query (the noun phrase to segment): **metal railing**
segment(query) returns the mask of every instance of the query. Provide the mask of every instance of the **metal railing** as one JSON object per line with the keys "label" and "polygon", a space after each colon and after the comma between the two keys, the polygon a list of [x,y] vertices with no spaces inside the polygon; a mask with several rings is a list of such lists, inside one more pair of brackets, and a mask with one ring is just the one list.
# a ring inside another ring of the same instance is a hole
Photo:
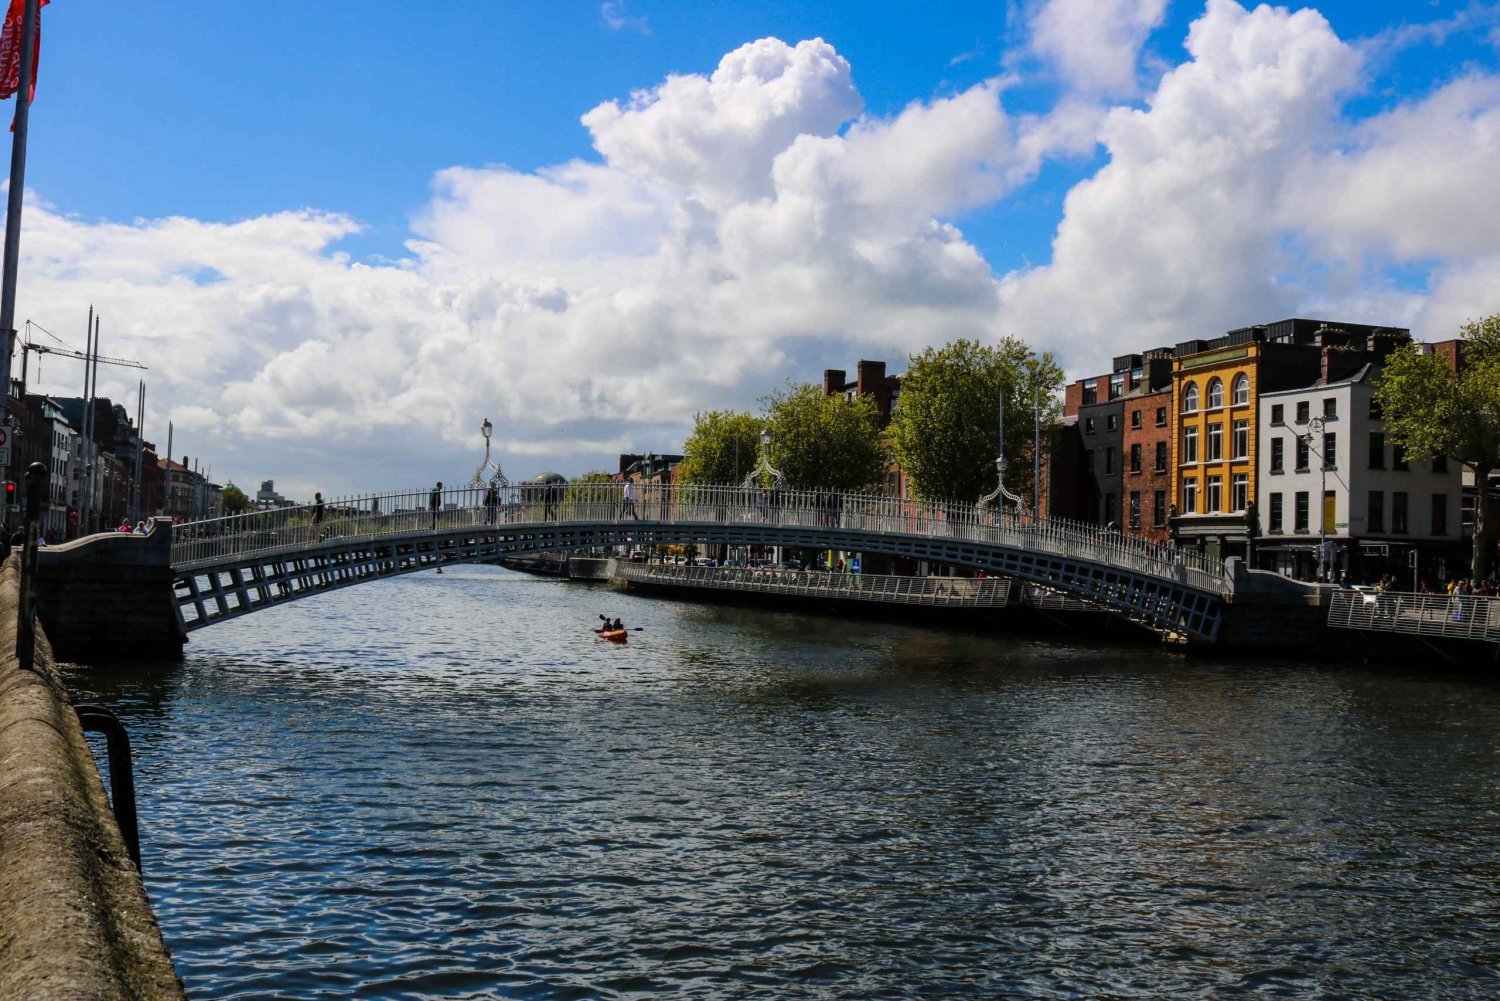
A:
{"label": "metal railing", "polygon": [[678,565],[616,563],[612,575],[619,580],[678,587],[697,587],[888,603],[956,607],[1004,607],[1008,601],[1012,582],[1004,578],[971,578],[877,575],[757,568],[721,568]]}
{"label": "metal railing", "polygon": [[619,482],[560,485],[518,484],[489,491],[475,487],[445,490],[435,496],[429,491],[405,491],[327,501],[319,521],[312,506],[287,507],[180,524],[174,527],[173,566],[180,571],[222,563],[237,557],[291,553],[330,540],[359,541],[393,535],[474,528],[575,523],[748,526],[836,530],[844,534],[901,535],[972,541],[1082,560],[1168,580],[1217,595],[1224,592],[1222,561],[1131,537],[1093,525],[1054,519],[1033,521],[1006,511],[960,502],[917,501],[870,494],[833,494],[803,490],[757,490],[734,486],[636,484],[636,498],[627,499]]}
{"label": "metal railing", "polygon": [[1439,595],[1415,593],[1338,590],[1333,592],[1327,621],[1330,627],[1370,631],[1484,640],[1500,643],[1500,598],[1469,595]]}

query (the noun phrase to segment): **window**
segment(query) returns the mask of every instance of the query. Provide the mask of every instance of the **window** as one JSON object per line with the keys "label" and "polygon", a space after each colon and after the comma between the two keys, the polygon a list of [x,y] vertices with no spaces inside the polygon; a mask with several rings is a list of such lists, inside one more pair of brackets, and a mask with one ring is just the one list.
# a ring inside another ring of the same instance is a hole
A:
{"label": "window", "polygon": [[1237,406],[1249,404],[1249,380],[1247,375],[1242,373],[1237,375],[1233,383],[1232,402]]}
{"label": "window", "polygon": [[1279,493],[1270,493],[1269,523],[1268,532],[1272,534],[1281,534],[1283,524],[1283,494]]}
{"label": "window", "polygon": [[1270,448],[1269,471],[1274,474],[1284,473],[1284,440],[1279,436],[1271,439]]}
{"label": "window", "polygon": [[1156,490],[1153,496],[1153,527],[1160,527],[1164,526],[1166,522],[1166,492],[1163,490]]}
{"label": "window", "polygon": [[1323,433],[1322,449],[1323,469],[1330,470],[1337,468],[1337,454],[1336,433]]}
{"label": "window", "polygon": [[1139,530],[1141,526],[1140,491],[1131,491],[1129,495],[1129,527],[1134,530]]}
{"label": "window", "polygon": [[1436,474],[1444,474],[1448,473],[1447,456],[1438,455],[1433,457],[1432,462],[1432,472]]}
{"label": "window", "polygon": [[1271,407],[1271,425],[1276,426],[1284,425],[1284,405],[1280,404],[1276,404]]}
{"label": "window", "polygon": [[1197,481],[1192,478],[1183,480],[1183,503],[1182,510],[1184,514],[1191,514],[1196,512],[1197,506]]}
{"label": "window", "polygon": [[1408,512],[1408,493],[1400,491],[1392,492],[1392,506],[1391,529],[1392,533],[1404,534],[1408,532],[1407,516]]}
{"label": "window", "polygon": [[1404,446],[1399,445],[1392,445],[1392,470],[1405,471],[1409,470],[1409,466],[1406,459]]}
{"label": "window", "polygon": [[1295,461],[1295,469],[1299,472],[1305,472],[1309,470],[1309,453],[1310,451],[1308,443],[1304,438],[1299,436],[1296,440]]}
{"label": "window", "polygon": [[1447,494],[1433,494],[1432,498],[1431,531],[1432,536],[1445,536],[1447,532]]}
{"label": "window", "polygon": [[1105,448],[1105,460],[1104,473],[1109,474],[1114,473],[1115,461],[1115,449],[1112,445]]}
{"label": "window", "polygon": [[1237,512],[1246,510],[1248,502],[1248,473],[1232,474],[1231,481],[1231,510]]}
{"label": "window", "polygon": [[1163,406],[1156,409],[1155,422],[1155,426],[1159,427],[1163,427],[1167,426],[1167,408]]}
{"label": "window", "polygon": [[1106,431],[1114,431],[1118,429],[1118,414],[1108,414],[1106,417]]}
{"label": "window", "polygon": [[1337,402],[1336,398],[1325,398],[1323,401],[1323,416],[1325,420],[1337,420]]}
{"label": "window", "polygon": [[1155,446],[1156,450],[1155,457],[1155,472],[1166,472],[1168,463],[1168,443],[1165,441],[1158,441]]}
{"label": "window", "polygon": [[1381,533],[1385,532],[1384,523],[1384,491],[1369,491],[1367,501],[1367,532],[1372,533]]}
{"label": "window", "polygon": [[1092,417],[1087,417],[1084,421],[1084,434],[1095,434],[1095,419]]}
{"label": "window", "polygon": [[1082,405],[1089,406],[1094,405],[1098,403],[1098,396],[1096,387],[1094,382],[1090,381],[1085,383],[1083,388]]}
{"label": "window", "polygon": [[1249,420],[1237,420],[1232,423],[1232,439],[1231,446],[1233,459],[1246,459],[1249,454],[1248,440],[1249,436]]}
{"label": "window", "polygon": [[1296,403],[1296,421],[1299,425],[1308,423],[1310,415],[1310,404],[1306,401]]}
{"label": "window", "polygon": [[1207,451],[1207,461],[1217,461],[1223,459],[1223,424],[1215,423],[1208,426]]}
{"label": "window", "polygon": [[1199,396],[1196,383],[1188,382],[1183,390],[1182,403],[1182,413],[1188,413],[1197,412]]}
{"label": "window", "polygon": [[1222,510],[1222,477],[1217,475],[1206,478],[1206,494],[1205,513],[1216,513]]}
{"label": "window", "polygon": [[1109,399],[1115,399],[1123,395],[1124,387],[1124,373],[1117,373],[1110,376],[1109,383]]}
{"label": "window", "polygon": [[1307,491],[1300,491],[1295,493],[1294,502],[1294,532],[1304,534],[1308,533],[1309,495]]}
{"label": "window", "polygon": [[1182,463],[1194,463],[1198,462],[1198,428],[1190,427],[1184,430]]}
{"label": "window", "polygon": [[1385,469],[1385,437],[1383,433],[1371,431],[1369,435],[1368,456],[1368,469]]}
{"label": "window", "polygon": [[1207,409],[1215,409],[1223,406],[1223,384],[1220,379],[1214,378],[1209,382],[1207,393]]}
{"label": "window", "polygon": [[1130,427],[1133,429],[1140,429],[1142,426],[1142,412],[1138,409],[1136,409],[1131,411],[1131,418]]}
{"label": "window", "polygon": [[1141,473],[1142,451],[1142,445],[1138,443],[1130,445],[1130,473]]}

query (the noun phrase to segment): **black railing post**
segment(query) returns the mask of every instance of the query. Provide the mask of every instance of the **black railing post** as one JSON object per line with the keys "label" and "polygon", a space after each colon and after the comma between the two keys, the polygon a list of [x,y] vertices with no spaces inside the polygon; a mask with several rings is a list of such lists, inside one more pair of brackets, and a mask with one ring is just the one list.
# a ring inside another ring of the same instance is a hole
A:
{"label": "black railing post", "polygon": [[97,705],[75,704],[73,708],[84,731],[104,734],[106,738],[106,750],[109,769],[111,807],[128,853],[138,872],[142,871],[135,792],[133,781],[133,761],[127,730],[109,709]]}

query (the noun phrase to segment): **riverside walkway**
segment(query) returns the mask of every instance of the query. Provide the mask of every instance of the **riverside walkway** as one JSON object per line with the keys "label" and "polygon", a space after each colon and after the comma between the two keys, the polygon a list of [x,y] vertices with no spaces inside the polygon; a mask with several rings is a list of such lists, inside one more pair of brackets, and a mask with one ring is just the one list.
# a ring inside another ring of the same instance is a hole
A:
{"label": "riverside walkway", "polygon": [[477,489],[446,490],[433,510],[428,491],[407,491],[330,501],[319,524],[308,507],[287,508],[176,525],[171,546],[174,598],[184,632],[327,590],[457,562],[485,562],[555,551],[668,544],[773,546],[882,554],[974,568],[1087,600],[1161,630],[1208,643],[1216,640],[1227,600],[1224,570],[1212,561],[1078,523],[1028,519],[974,503],[914,501],[877,495],[654,484],[638,486],[636,498],[627,499],[618,483],[507,486],[491,505]]}
{"label": "riverside walkway", "polygon": [[1327,619],[1329,627],[1370,632],[1485,641],[1500,644],[1500,598],[1469,595],[1441,595],[1414,593],[1361,591],[1340,589],[1332,593]]}

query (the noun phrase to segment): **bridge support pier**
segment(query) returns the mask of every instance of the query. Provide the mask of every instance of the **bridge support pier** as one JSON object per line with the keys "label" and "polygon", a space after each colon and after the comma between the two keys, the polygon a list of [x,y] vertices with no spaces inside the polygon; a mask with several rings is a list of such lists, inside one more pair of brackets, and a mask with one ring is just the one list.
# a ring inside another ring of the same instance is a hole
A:
{"label": "bridge support pier", "polygon": [[53,652],[59,661],[100,664],[125,660],[180,659],[186,638],[175,604],[171,560],[172,527],[170,519],[157,518],[149,535],[122,534],[92,537],[38,550],[38,618],[53,641]]}

